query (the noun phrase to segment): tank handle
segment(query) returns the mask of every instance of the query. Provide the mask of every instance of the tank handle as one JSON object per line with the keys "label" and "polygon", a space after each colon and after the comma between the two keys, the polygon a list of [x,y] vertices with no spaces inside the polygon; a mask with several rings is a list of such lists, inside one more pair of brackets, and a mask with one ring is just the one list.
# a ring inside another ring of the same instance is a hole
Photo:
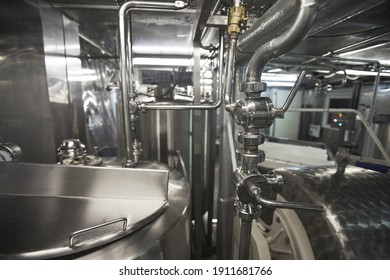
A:
{"label": "tank handle", "polygon": [[74,247],[74,240],[76,236],[104,227],[115,223],[121,222],[123,223],[122,230],[125,231],[126,231],[127,227],[127,219],[126,217],[122,217],[122,218],[115,219],[90,227],[80,230],[74,232],[70,235],[69,240],[69,247],[72,248]]}

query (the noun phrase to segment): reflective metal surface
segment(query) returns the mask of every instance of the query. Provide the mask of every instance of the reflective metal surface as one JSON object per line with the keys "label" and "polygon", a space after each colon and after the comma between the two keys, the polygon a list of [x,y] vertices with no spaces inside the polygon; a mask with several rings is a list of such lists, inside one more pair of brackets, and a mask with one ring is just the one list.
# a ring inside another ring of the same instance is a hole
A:
{"label": "reflective metal surface", "polygon": [[[157,219],[133,233],[121,239],[95,249],[68,256],[66,258],[87,259],[102,259],[106,260],[125,259],[144,259],[148,260],[159,259],[189,259],[190,255],[190,191],[188,183],[180,172],[163,164],[155,162],[139,162],[139,168],[165,170],[169,170],[168,193],[168,201],[169,205],[164,212]],[[113,165],[121,164],[121,161],[114,161]],[[110,163],[106,162],[107,166]]]}
{"label": "reflective metal surface", "polygon": [[0,161],[3,162],[17,162],[21,161],[23,157],[23,153],[19,146],[16,145],[12,143],[0,143]]}
{"label": "reflective metal surface", "polygon": [[[0,201],[0,219],[2,226],[0,234],[1,239],[8,241],[0,246],[0,258],[7,259],[37,259],[58,257],[71,254],[90,249],[125,236],[135,231],[152,221],[163,212],[167,205],[167,194],[168,172],[163,170],[148,170],[138,169],[134,170],[110,168],[76,167],[57,165],[43,165],[0,163]],[[122,222],[115,222],[119,218]]]}
{"label": "reflective metal surface", "polygon": [[41,16],[45,58],[46,73],[51,111],[52,117],[55,124],[62,124],[54,126],[54,135],[56,146],[59,146],[62,140],[70,137],[79,138],[85,143],[85,130],[82,104],[81,85],[82,78],[81,62],[78,57],[80,54],[79,34],[78,24],[65,16],[59,11],[50,6],[42,3]]}
{"label": "reflective metal surface", "polygon": [[20,146],[24,153],[24,161],[42,163],[55,162],[55,152],[56,146],[53,134],[55,124],[52,117],[47,85],[44,53],[42,35],[42,28],[39,9],[34,5],[39,1],[31,1],[27,3],[23,1],[1,1],[0,6],[0,107],[0,142],[11,142]]}
{"label": "reflective metal surface", "polygon": [[278,173],[283,175],[284,181],[283,196],[289,200],[301,201],[324,205],[324,212],[297,211],[300,218],[307,232],[316,259],[390,259],[390,175],[354,167],[347,167],[344,175],[336,175],[336,167],[301,167],[299,168],[279,169]]}
{"label": "reflective metal surface", "polygon": [[114,156],[118,155],[118,134],[117,130],[118,122],[118,117],[117,106],[119,91],[115,81],[118,70],[115,69],[115,63],[109,63],[113,60],[90,59],[88,60],[82,60],[83,71],[90,74],[86,75],[87,79],[82,82],[82,94],[79,93],[81,100],[83,112],[83,117],[82,119],[85,123],[87,145],[89,154],[93,152],[92,148],[97,145],[100,156]]}

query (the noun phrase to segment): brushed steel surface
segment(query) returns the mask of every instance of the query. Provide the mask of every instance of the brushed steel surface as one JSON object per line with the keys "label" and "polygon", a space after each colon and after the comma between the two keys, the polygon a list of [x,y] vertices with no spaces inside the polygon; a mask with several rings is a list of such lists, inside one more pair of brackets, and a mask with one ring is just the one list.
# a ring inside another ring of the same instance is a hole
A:
{"label": "brushed steel surface", "polygon": [[[153,220],[164,211],[167,206],[167,194],[168,172],[163,170],[155,170],[79,167],[54,165],[12,164],[1,163],[0,168],[0,220],[2,227],[0,238],[7,241],[0,244],[0,259],[37,259],[58,257],[86,250],[106,243],[127,235],[133,232]],[[74,239],[74,246],[70,248],[69,239],[73,233],[120,218],[127,218],[127,226],[124,231],[122,223],[115,223],[78,235]]]}
{"label": "brushed steel surface", "polygon": [[[149,162],[139,162],[139,168],[165,170],[169,171],[168,190],[168,201],[169,205],[166,210],[157,218],[152,222],[129,235],[114,242],[83,252],[67,256],[65,258],[105,260],[142,259],[146,260],[159,259],[189,259],[190,255],[190,227],[191,223],[190,214],[190,190],[188,182],[180,172],[164,164],[149,161]],[[107,165],[114,165],[121,164],[121,160],[117,160],[111,163],[106,162]]]}
{"label": "brushed steel surface", "polygon": [[316,259],[390,259],[390,174],[384,174],[355,167],[347,167],[344,176],[336,176],[336,167],[298,167],[300,168],[281,169],[277,171],[284,176],[284,184],[283,195],[287,200],[314,203],[322,205],[325,209],[323,213],[308,211],[297,211],[300,218],[307,232]]}

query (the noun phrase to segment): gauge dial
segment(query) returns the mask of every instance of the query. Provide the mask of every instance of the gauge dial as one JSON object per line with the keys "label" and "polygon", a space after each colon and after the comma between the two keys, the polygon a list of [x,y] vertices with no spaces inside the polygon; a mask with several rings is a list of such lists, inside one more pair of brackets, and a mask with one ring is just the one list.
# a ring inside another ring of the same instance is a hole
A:
{"label": "gauge dial", "polygon": [[22,159],[22,151],[19,146],[16,145],[11,143],[0,143],[0,162],[16,162]]}

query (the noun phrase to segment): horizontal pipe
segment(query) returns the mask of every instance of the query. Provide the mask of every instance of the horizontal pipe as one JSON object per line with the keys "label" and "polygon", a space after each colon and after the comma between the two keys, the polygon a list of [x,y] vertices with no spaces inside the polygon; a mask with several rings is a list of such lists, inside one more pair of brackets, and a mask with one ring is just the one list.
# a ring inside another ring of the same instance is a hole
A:
{"label": "horizontal pipe", "polygon": [[306,37],[315,18],[317,10],[317,5],[315,0],[300,0],[300,6],[298,14],[295,18],[294,23],[286,31],[276,38],[261,46],[255,53],[249,61],[246,73],[246,82],[261,81],[261,74],[264,68],[269,61],[286,53],[292,49],[302,41]]}
{"label": "horizontal pipe", "polygon": [[358,110],[347,108],[295,108],[287,110],[290,112],[314,112],[333,113],[331,112],[339,113],[337,112],[344,113],[351,113],[355,114],[360,117],[361,120],[366,129],[381,153],[384,158],[389,166],[390,164],[390,158],[387,154],[385,149],[377,136],[366,120],[364,115],[360,112]]}
{"label": "horizontal pipe", "polygon": [[140,106],[143,107],[147,110],[213,110],[219,108],[222,102],[220,98],[217,102],[211,105],[175,105],[171,104],[167,105],[163,105],[155,104],[156,105],[150,104],[144,104]]}

